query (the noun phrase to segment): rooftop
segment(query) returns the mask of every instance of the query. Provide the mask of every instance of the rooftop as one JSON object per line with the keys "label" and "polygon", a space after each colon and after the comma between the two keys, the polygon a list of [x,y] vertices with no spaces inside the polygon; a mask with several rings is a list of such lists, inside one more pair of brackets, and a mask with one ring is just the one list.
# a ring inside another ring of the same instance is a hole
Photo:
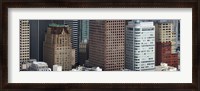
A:
{"label": "rooftop", "polygon": [[34,65],[41,66],[48,66],[46,62],[33,62]]}

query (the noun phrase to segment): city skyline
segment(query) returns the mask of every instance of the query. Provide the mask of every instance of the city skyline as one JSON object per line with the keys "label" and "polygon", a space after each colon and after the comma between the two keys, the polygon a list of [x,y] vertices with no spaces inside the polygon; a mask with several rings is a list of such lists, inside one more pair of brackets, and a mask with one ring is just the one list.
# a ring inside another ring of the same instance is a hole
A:
{"label": "city skyline", "polygon": [[[72,71],[76,70],[87,71],[96,71],[100,69],[103,71],[173,71],[179,71],[180,65],[180,20],[136,20],[131,20],[27,20],[30,28],[28,34],[30,42],[27,43],[30,45],[30,52],[28,52],[29,58],[24,62],[25,66],[24,65],[25,69],[20,69],[21,71],[25,70],[29,71],[34,71],[32,70],[28,70],[28,67],[35,67],[35,65],[42,66],[46,67],[47,70],[49,68],[53,71]],[[71,40],[66,40],[71,46],[61,48],[62,47],[56,47],[56,43],[61,43],[62,46],[62,42],[57,42],[61,39],[60,41],[65,41],[66,37]],[[64,29],[68,29],[69,33],[68,37],[61,36],[64,32],[60,32],[63,31],[67,31]],[[47,42],[52,42],[54,46],[51,47],[45,46]],[[52,34],[47,39],[48,31]],[[63,50],[70,48],[71,47],[70,52]],[[53,31],[55,33],[60,30],[59,34],[54,34],[53,36]],[[52,47],[55,51],[51,53],[51,49]],[[49,30],[50,27],[55,27],[51,30]],[[23,28],[20,28],[20,35]],[[65,62],[64,59],[71,59]],[[54,59],[53,63],[49,61]],[[20,52],[22,47],[20,45]],[[24,19],[19,22],[25,21]],[[59,48],[59,54],[56,50],[58,51]],[[61,37],[59,38],[55,36]],[[67,67],[64,65],[68,65]],[[49,39],[54,38],[51,40]],[[47,68],[46,63],[48,66]]]}

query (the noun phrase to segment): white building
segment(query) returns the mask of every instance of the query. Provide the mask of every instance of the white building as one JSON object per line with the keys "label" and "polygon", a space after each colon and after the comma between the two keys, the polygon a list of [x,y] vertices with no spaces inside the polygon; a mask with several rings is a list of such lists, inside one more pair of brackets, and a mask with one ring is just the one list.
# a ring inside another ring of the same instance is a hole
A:
{"label": "white building", "polygon": [[155,71],[177,71],[177,68],[170,66],[169,67],[167,63],[161,63],[160,66],[156,66],[155,69]]}
{"label": "white building", "polygon": [[34,62],[30,65],[29,70],[30,71],[51,71],[50,67],[49,69],[47,63],[45,62],[40,62],[32,61]]}
{"label": "white building", "polygon": [[82,66],[78,66],[77,68],[70,70],[73,71],[101,71],[103,70],[99,67],[95,67],[89,68]]}
{"label": "white building", "polygon": [[153,23],[154,22],[138,21],[129,21],[127,26],[126,27],[125,47],[125,69],[128,69],[136,71],[143,71],[154,70],[155,66],[155,27]]}
{"label": "white building", "polygon": [[53,71],[62,71],[62,66],[57,65],[53,65]]}

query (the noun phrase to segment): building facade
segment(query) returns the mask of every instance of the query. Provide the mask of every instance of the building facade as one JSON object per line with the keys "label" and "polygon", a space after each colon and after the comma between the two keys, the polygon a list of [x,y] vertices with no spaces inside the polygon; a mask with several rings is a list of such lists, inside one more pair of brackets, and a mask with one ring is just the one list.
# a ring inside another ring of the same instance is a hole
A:
{"label": "building facade", "polygon": [[48,28],[47,32],[45,36],[44,46],[43,49],[44,49],[43,56],[44,61],[47,62],[51,69],[53,69],[53,65],[58,65],[62,66],[62,70],[65,71],[71,70],[74,62],[75,58],[73,58],[73,51],[71,41],[71,30],[69,26],[54,24],[50,24]]}
{"label": "building facade", "polygon": [[53,65],[53,71],[62,71],[62,66],[57,65]]}
{"label": "building facade", "polygon": [[20,20],[20,70],[25,70],[27,69],[26,65],[27,63],[30,59],[30,27],[29,20]]}
{"label": "building facade", "polygon": [[79,60],[78,58],[79,62],[79,65],[85,65],[85,61],[88,60],[89,56],[89,52],[87,51],[89,51],[88,47],[89,33],[89,20],[80,20],[80,23],[79,36],[80,34],[79,39]]}
{"label": "building facade", "polygon": [[51,71],[51,70],[48,66],[46,62],[37,62],[35,61],[30,65],[29,70],[30,71]]}
{"label": "building facade", "polygon": [[80,20],[80,27],[79,31],[80,29],[79,33],[80,37],[79,35],[79,41],[82,42],[88,42],[89,36],[89,20]]}
{"label": "building facade", "polygon": [[79,65],[85,65],[85,61],[88,60],[89,56],[89,52],[87,51],[89,51],[88,47],[88,43],[86,42],[80,42],[79,45]]}
{"label": "building facade", "polygon": [[88,31],[90,32],[89,36],[90,40],[89,41],[89,65],[93,67],[99,67],[106,71],[115,71],[124,69],[124,42],[125,24],[125,20],[90,20],[89,23],[90,30]]}
{"label": "building facade", "polygon": [[172,21],[164,21],[162,22],[158,22],[155,24],[156,28],[157,37],[156,44],[156,65],[158,65],[163,62],[168,64],[169,66],[178,67],[179,63],[179,59],[177,51],[177,37],[178,35],[176,34],[178,30],[177,27],[173,27],[178,25],[179,24],[175,25],[175,24],[177,24]]}
{"label": "building facade", "polygon": [[130,70],[139,71],[145,71],[154,70],[155,66],[155,27],[153,24],[153,22],[145,22],[137,20],[138,21],[134,20],[133,21],[129,21],[127,26],[126,29],[125,46],[125,68]]}
{"label": "building facade", "polygon": [[79,53],[78,55],[79,51],[79,34],[80,24],[80,20],[66,20],[64,21],[65,25],[69,25],[70,26],[72,30],[71,31],[71,38],[72,48],[75,49],[75,63],[78,64],[79,62]]}
{"label": "building facade", "polygon": [[30,26],[30,42],[31,40],[30,45],[30,57],[31,59],[35,59],[39,61],[42,61],[43,59],[43,43],[45,39],[45,34],[49,25],[49,24],[53,23],[60,24],[64,24],[64,20],[29,20]]}

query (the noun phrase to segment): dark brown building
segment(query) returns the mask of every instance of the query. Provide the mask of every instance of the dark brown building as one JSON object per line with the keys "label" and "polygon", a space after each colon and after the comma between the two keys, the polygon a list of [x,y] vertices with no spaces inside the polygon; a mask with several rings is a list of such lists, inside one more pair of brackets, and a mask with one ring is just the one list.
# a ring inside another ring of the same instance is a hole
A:
{"label": "dark brown building", "polygon": [[157,62],[156,60],[156,65],[160,65],[160,63],[167,63],[169,66],[178,67],[179,63],[178,62],[179,58],[178,60],[178,53],[173,53],[172,55],[171,50],[171,42],[164,42],[166,43],[157,42],[156,45],[156,56]]}

